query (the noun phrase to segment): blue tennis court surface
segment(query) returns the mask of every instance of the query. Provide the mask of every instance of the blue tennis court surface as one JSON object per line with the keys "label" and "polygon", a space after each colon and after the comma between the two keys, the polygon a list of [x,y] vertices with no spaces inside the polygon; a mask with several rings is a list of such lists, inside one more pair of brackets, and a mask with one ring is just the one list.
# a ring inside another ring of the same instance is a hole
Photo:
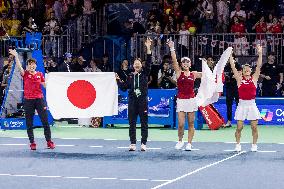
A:
{"label": "blue tennis court surface", "polygon": [[38,151],[30,151],[25,138],[0,138],[0,189],[23,189],[27,188],[32,189],[67,189],[120,188],[126,189],[163,188],[192,188],[205,189],[212,188],[216,189],[221,188],[242,188],[247,189],[264,188],[283,188],[284,184],[283,174],[284,166],[284,161],[283,144],[259,144],[259,152],[250,152],[250,143],[242,143],[243,151],[239,154],[232,151],[234,148],[234,143],[194,143],[194,150],[190,152],[184,151],[178,151],[174,149],[175,142],[149,142],[148,145],[149,150],[145,152],[139,152],[140,146],[136,152],[128,152],[129,141],[113,140],[65,139],[55,139],[57,146],[54,150],[45,149],[45,141],[42,139],[37,139]]}

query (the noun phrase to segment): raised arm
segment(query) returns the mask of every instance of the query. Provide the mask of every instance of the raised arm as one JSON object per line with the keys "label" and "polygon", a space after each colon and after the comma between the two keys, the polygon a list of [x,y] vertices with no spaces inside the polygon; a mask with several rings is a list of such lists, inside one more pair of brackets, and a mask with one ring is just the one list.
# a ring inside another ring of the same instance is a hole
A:
{"label": "raised arm", "polygon": [[172,66],[176,74],[177,79],[179,77],[181,73],[181,69],[180,68],[177,60],[174,46],[174,42],[172,41],[170,41],[167,43],[170,49],[172,61],[173,62]]}
{"label": "raised arm", "polygon": [[238,71],[235,66],[235,61],[232,55],[231,55],[229,59],[230,65],[233,72],[235,78],[237,82],[238,87],[239,86],[241,81],[241,77],[238,72]]}
{"label": "raised arm", "polygon": [[150,38],[146,38],[148,39],[145,41],[146,50],[147,52],[147,56],[145,68],[144,72],[145,71],[147,75],[149,75],[151,70],[151,63],[152,59],[151,54],[151,48],[152,40]]}
{"label": "raised arm", "polygon": [[24,70],[18,56],[18,52],[17,54],[16,50],[9,49],[9,53],[14,56],[16,64],[19,69],[22,76],[24,75]]}
{"label": "raised arm", "polygon": [[257,48],[258,57],[259,55],[257,62],[255,72],[253,75],[253,80],[256,84],[258,80],[260,75],[262,63],[262,46],[258,45],[257,45],[256,49]]}

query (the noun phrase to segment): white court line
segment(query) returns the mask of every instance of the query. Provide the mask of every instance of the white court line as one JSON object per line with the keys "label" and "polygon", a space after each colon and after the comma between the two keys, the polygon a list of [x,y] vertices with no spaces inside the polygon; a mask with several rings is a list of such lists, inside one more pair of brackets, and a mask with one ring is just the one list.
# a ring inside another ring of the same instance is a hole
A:
{"label": "white court line", "polygon": [[21,139],[28,139],[28,137],[12,137],[10,138]]}
{"label": "white court line", "polygon": [[239,153],[221,160],[207,165],[197,169],[193,171],[176,178],[171,180],[167,182],[156,186],[150,189],[157,189],[172,183],[182,179],[188,176],[192,175],[201,171],[208,168],[219,164],[230,159],[231,159],[244,153],[246,153],[246,151],[243,151]]}
{"label": "white court line", "polygon": [[38,176],[36,177],[43,178],[62,178],[62,176]]}
{"label": "white court line", "polygon": [[276,144],[284,145],[284,143],[278,143]]}
{"label": "white court line", "polygon": [[90,179],[90,177],[64,177],[62,178],[73,179]]}
{"label": "white court line", "polygon": [[37,175],[12,175],[10,176],[19,177],[37,177]]}
{"label": "white court line", "polygon": [[106,141],[114,141],[118,139],[116,139],[103,139]]}
{"label": "white court line", "polygon": [[[199,151],[200,149],[191,149],[190,151]],[[182,149],[182,151],[187,151],[188,150]],[[189,150],[188,151],[189,151]]]}
{"label": "white court line", "polygon": [[265,153],[276,153],[278,151],[263,151],[259,150],[256,152]]}
{"label": "white court line", "polygon": [[171,180],[151,180],[149,181],[158,182],[167,182]]}
{"label": "white court line", "polygon": [[116,180],[118,178],[92,178],[90,179],[97,180]]}
{"label": "white court line", "polygon": [[[223,143],[230,144],[236,144],[236,142],[225,142]],[[241,144],[246,144],[251,142],[241,142]]]}
{"label": "white court line", "polygon": [[[161,150],[163,148],[147,148],[147,150]],[[130,147],[116,147],[119,149],[128,149]]]}
{"label": "white court line", "polygon": [[56,147],[74,147],[76,145],[56,145]]}
{"label": "white court line", "polygon": [[28,144],[0,144],[2,146],[26,146]]}
{"label": "white court line", "polygon": [[0,174],[0,176],[11,176],[11,174]]}
{"label": "white court line", "polygon": [[224,150],[222,151],[229,152],[235,152],[235,150]]}
{"label": "white court line", "polygon": [[119,180],[126,181],[149,181],[149,179],[121,179]]}
{"label": "white court line", "polygon": [[91,148],[102,148],[104,146],[88,146]]}
{"label": "white court line", "polygon": [[82,138],[60,138],[58,139],[69,140],[78,140]]}

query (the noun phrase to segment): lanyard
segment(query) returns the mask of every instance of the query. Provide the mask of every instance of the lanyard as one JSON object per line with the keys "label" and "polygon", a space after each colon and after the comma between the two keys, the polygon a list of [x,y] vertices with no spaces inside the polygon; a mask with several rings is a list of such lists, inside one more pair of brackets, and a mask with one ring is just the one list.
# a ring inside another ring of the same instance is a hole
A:
{"label": "lanyard", "polygon": [[[137,78],[138,82],[137,88],[139,88],[139,79],[140,73],[137,73],[138,78],[137,76],[138,80]],[[134,89],[136,85],[135,79],[136,81],[135,77],[136,78],[135,76],[137,75],[134,75]]]}

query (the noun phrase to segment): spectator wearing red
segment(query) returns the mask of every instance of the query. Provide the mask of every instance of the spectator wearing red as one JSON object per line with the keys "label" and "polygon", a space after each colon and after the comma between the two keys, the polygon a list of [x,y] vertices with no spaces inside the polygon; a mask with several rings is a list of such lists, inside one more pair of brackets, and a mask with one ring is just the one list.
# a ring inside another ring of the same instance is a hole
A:
{"label": "spectator wearing red", "polygon": [[273,22],[271,26],[268,30],[270,31],[268,32],[275,33],[282,33],[282,27],[277,17],[274,17],[273,20]]}
{"label": "spectator wearing red", "polygon": [[[252,29],[256,31],[256,33],[266,33],[267,29],[267,24],[266,24],[264,16],[262,16],[258,22],[254,25]],[[265,39],[265,35],[258,35],[256,36],[258,40],[263,40]]]}
{"label": "spectator wearing red", "polygon": [[247,55],[247,51],[245,47],[245,45],[247,42],[247,40],[245,36],[243,35],[246,31],[245,25],[241,22],[240,23],[238,17],[234,17],[234,23],[231,27],[231,33],[233,33],[235,34],[234,38],[235,36],[234,42],[236,46],[236,49],[235,54],[238,55]]}

